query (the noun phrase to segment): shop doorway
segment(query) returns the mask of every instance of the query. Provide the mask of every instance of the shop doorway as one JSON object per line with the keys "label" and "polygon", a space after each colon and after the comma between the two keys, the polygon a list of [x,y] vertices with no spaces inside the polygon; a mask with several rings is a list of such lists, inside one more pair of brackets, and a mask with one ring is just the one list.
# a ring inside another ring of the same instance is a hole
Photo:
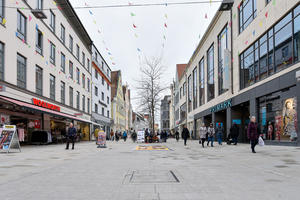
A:
{"label": "shop doorway", "polygon": [[203,119],[204,122],[206,127],[209,127],[210,125],[211,122],[212,124],[212,115],[210,114],[211,115],[204,116]]}
{"label": "shop doorway", "polygon": [[250,109],[250,104],[249,102],[245,102],[245,103],[240,104],[231,108],[231,112],[232,116],[231,115],[232,121],[232,125],[234,122],[239,126],[240,130],[240,133],[238,139],[239,142],[243,142],[244,143],[249,142],[248,138],[247,137],[247,131],[248,125],[250,121],[250,112],[249,107]]}
{"label": "shop doorway", "polygon": [[224,131],[222,139],[223,139],[223,141],[225,140],[228,134],[227,132],[226,119],[227,119],[226,116],[226,110],[221,110],[223,111],[216,112],[215,115],[215,122],[214,127],[217,128],[219,126],[223,127]]}

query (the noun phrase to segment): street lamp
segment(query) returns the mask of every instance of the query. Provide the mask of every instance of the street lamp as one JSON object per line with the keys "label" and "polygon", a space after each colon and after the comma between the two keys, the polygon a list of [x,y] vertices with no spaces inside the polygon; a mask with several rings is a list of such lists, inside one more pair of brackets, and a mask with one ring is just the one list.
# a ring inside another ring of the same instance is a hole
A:
{"label": "street lamp", "polygon": [[222,2],[220,7],[219,10],[220,11],[226,11],[231,10],[232,7],[234,3],[234,0],[223,0],[223,2]]}

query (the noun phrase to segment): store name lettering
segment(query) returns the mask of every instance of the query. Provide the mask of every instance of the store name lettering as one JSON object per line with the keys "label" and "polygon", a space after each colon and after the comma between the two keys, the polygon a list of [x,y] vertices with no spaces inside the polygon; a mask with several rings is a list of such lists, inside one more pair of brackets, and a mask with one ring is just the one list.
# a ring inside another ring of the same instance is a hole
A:
{"label": "store name lettering", "polygon": [[215,106],[210,109],[211,113],[220,111],[226,109],[230,107],[232,107],[232,99],[231,99],[229,100],[228,100],[222,103]]}
{"label": "store name lettering", "polygon": [[44,101],[38,99],[32,98],[33,104],[37,106],[45,108],[56,111],[60,112],[60,107]]}

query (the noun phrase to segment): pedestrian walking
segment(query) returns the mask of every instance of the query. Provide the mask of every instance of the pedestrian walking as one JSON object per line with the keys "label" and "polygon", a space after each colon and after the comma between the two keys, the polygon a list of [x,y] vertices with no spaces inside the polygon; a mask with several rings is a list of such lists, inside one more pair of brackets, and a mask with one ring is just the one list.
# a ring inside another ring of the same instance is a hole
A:
{"label": "pedestrian walking", "polygon": [[189,137],[189,131],[186,127],[186,126],[185,124],[182,132],[182,137],[184,140],[184,144],[186,147],[187,140]]}
{"label": "pedestrian walking", "polygon": [[179,134],[178,130],[176,130],[175,135],[176,140],[178,143],[179,139]]}
{"label": "pedestrian walking", "polygon": [[238,140],[239,132],[240,131],[238,125],[234,122],[231,128],[230,129],[230,135],[235,146],[236,145],[237,145]]}
{"label": "pedestrian walking", "polygon": [[126,142],[127,136],[127,132],[125,131],[124,130],[123,135],[124,142]]}
{"label": "pedestrian walking", "polygon": [[224,132],[224,129],[221,123],[218,123],[218,125],[216,129],[216,133],[219,146],[220,145],[222,145],[222,141]]}
{"label": "pedestrian walking", "polygon": [[115,133],[115,139],[117,143],[119,140],[119,134],[117,130]]}
{"label": "pedestrian walking", "polygon": [[213,147],[214,138],[215,134],[215,130],[212,123],[211,123],[208,129],[207,128],[208,139],[207,146],[209,146],[210,141],[211,143],[211,147]]}
{"label": "pedestrian walking", "polygon": [[252,153],[256,153],[255,148],[255,147],[258,143],[259,134],[258,131],[258,124],[256,122],[256,117],[254,116],[251,117],[251,122],[249,123],[247,133],[248,139],[250,139]]}
{"label": "pedestrian walking", "polygon": [[71,141],[72,145],[72,150],[74,150],[74,146],[77,134],[76,135],[76,130],[74,126],[73,127],[73,123],[70,123],[67,134],[67,137],[66,150],[70,149],[69,148],[69,144]]}
{"label": "pedestrian walking", "polygon": [[200,128],[200,135],[199,135],[202,146],[204,149],[204,144],[206,139],[207,129],[207,128],[204,123],[203,123],[201,127]]}
{"label": "pedestrian walking", "polygon": [[131,133],[131,137],[134,143],[135,143],[137,138],[137,134],[135,130],[134,130],[132,134]]}
{"label": "pedestrian walking", "polygon": [[113,130],[111,130],[110,135],[111,142],[112,141],[114,141],[114,134]]}

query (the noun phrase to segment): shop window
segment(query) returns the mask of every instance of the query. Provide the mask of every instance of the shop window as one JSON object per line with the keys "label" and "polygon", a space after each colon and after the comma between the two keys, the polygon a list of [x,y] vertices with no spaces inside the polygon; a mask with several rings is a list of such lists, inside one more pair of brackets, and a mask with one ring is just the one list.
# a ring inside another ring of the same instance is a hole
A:
{"label": "shop window", "polygon": [[61,82],[61,103],[64,104],[65,104],[65,84],[62,80]]}
{"label": "shop window", "polygon": [[51,28],[52,32],[55,32],[55,22],[56,18],[55,20],[56,17],[52,10],[50,10],[50,30]]}
{"label": "shop window", "polygon": [[256,0],[245,0],[241,2],[239,6],[239,31],[240,33],[244,31],[243,30],[247,28],[247,27],[256,17],[257,13]]}
{"label": "shop window", "polygon": [[73,88],[71,87],[69,87],[69,106],[73,107],[74,106],[73,103]]}
{"label": "shop window", "polygon": [[17,14],[17,34],[18,32],[17,36],[22,40],[26,41],[27,24],[27,20],[25,16],[26,15],[23,15],[18,9]]}
{"label": "shop window", "polygon": [[41,67],[37,66],[36,67],[36,77],[35,81],[36,87],[36,93],[39,95],[43,95],[43,69]]}
{"label": "shop window", "polygon": [[87,113],[90,113],[90,100],[91,99],[87,98]]}
{"label": "shop window", "polygon": [[204,65],[204,59],[203,57],[199,63],[199,104],[200,106],[204,104],[205,102],[205,86]]}
{"label": "shop window", "polygon": [[61,34],[60,38],[63,44],[65,44],[65,28],[61,23]]}
{"label": "shop window", "polygon": [[69,36],[69,49],[73,55],[73,38],[70,34]]}
{"label": "shop window", "polygon": [[193,71],[193,109],[196,109],[197,107],[197,86],[198,88],[197,83],[197,67],[195,67],[195,69]]}
{"label": "shop window", "polygon": [[50,43],[50,64],[51,62],[54,66],[55,64],[55,53],[56,53],[55,49],[56,49],[55,45],[51,42]]}
{"label": "shop window", "polygon": [[4,45],[1,41],[0,44],[0,80],[4,80]]}
{"label": "shop window", "polygon": [[[226,59],[225,56],[226,56],[225,51],[226,51],[228,47],[227,36],[227,27],[225,27],[221,32],[218,37],[218,77],[219,95],[220,95],[223,93],[228,90],[225,86],[229,85],[230,84],[225,84],[230,80],[226,80],[226,76],[228,75],[229,71],[228,69],[229,65],[228,61],[226,64],[225,61],[229,59]],[[224,68],[226,67],[227,69]]]}
{"label": "shop window", "polygon": [[82,109],[85,113],[85,95],[82,95]]}
{"label": "shop window", "polygon": [[55,76],[51,75],[50,76],[50,99],[55,100]]}
{"label": "shop window", "polygon": [[66,61],[65,56],[61,51],[61,70],[64,74],[65,72],[65,61],[66,63],[65,59]]}
{"label": "shop window", "polygon": [[274,42],[273,29],[271,29],[268,33],[268,65],[269,75],[275,74],[274,73]]}
{"label": "shop window", "polygon": [[189,75],[188,80],[188,112],[190,112],[192,107],[192,103],[191,105],[192,99],[192,77],[193,76]]}
{"label": "shop window", "polygon": [[76,97],[76,107],[79,111],[80,107],[80,94],[77,90]]}
{"label": "shop window", "polygon": [[240,55],[241,70],[241,74],[242,80],[243,80],[241,84],[242,88],[244,88],[254,84],[255,80],[255,76],[254,59],[254,47],[253,44],[250,48]]}
{"label": "shop window", "polygon": [[43,53],[43,36],[42,32],[38,29],[36,29],[36,50],[38,53],[42,55]]}
{"label": "shop window", "polygon": [[298,16],[294,19],[294,58],[295,62],[296,62],[300,61],[300,5],[298,6],[299,10]]}
{"label": "shop window", "polygon": [[73,64],[70,60],[69,62],[69,75],[72,80],[73,78]]}
{"label": "shop window", "polygon": [[209,101],[213,99],[215,97],[214,92],[215,87],[214,86],[214,46],[212,45],[207,52],[207,78],[208,76],[207,85],[207,90],[208,92],[207,97],[207,101]]}
{"label": "shop window", "polygon": [[17,54],[17,86],[21,88],[26,88],[26,82],[27,78],[26,73],[27,69],[26,62],[26,58],[22,56],[19,54]]}

